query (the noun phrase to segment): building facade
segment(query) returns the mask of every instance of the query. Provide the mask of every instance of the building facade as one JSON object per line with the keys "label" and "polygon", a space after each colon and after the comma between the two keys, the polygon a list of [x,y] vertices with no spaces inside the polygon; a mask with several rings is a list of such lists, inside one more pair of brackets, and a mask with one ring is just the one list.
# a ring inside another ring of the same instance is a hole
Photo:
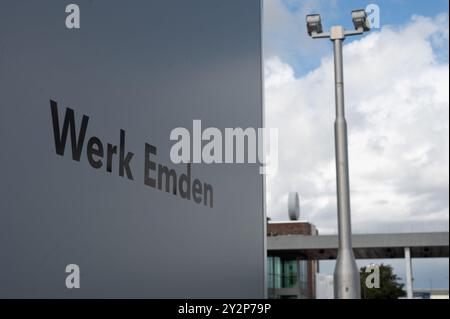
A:
{"label": "building facade", "polygon": [[[272,299],[314,299],[316,294],[315,274],[318,272],[318,262],[314,260],[308,260],[307,256],[300,256],[296,254],[269,252],[267,260],[267,275],[268,297]],[[314,225],[304,221],[295,221],[275,222],[269,221],[267,227],[267,235],[270,237],[278,236],[301,235],[317,236],[318,232]]]}

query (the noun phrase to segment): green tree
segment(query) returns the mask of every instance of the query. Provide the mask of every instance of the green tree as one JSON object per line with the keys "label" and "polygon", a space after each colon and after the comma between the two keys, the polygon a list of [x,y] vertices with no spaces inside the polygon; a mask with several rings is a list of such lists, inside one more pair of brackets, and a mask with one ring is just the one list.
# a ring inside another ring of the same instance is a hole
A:
{"label": "green tree", "polygon": [[[371,268],[373,267],[362,267],[360,271],[361,271],[361,297],[364,299],[397,299],[406,295],[403,289],[404,285],[398,281],[402,279],[400,278],[395,274],[394,275],[392,266],[388,265],[381,264],[377,266],[379,270],[379,287],[374,287],[372,288],[367,286],[366,282],[367,278],[369,282],[374,283],[374,276],[376,273]],[[366,272],[366,268],[370,268],[368,272]]]}

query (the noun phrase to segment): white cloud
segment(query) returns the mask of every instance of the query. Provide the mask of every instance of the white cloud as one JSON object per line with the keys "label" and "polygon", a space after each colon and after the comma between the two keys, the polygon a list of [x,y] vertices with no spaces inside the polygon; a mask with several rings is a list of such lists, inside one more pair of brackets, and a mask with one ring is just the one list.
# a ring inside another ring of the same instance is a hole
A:
{"label": "white cloud", "polygon": [[[391,230],[420,229],[442,224],[448,227],[449,143],[449,70],[448,59],[442,64],[438,50],[448,42],[448,15],[442,15],[434,19],[416,16],[406,25],[400,28],[385,28],[344,46],[345,66],[346,106],[349,129],[350,178],[352,194],[352,217],[355,230],[365,231],[385,229]],[[266,94],[267,126],[280,128],[278,175],[268,176],[268,215],[275,219],[285,219],[287,215],[287,195],[289,191],[298,191],[301,199],[302,215],[326,232],[336,230],[335,174],[334,159],[334,93],[332,56],[325,56],[317,69],[300,78],[296,78],[292,67],[279,57],[274,56],[266,60]]]}

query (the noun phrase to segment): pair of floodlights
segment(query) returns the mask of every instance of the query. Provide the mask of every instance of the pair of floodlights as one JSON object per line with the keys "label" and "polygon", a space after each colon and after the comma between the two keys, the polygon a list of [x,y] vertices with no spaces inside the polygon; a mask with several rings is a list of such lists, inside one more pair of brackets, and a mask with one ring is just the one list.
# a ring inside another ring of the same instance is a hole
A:
{"label": "pair of floodlights", "polygon": [[[352,18],[355,30],[359,33],[370,31],[370,21],[365,10],[361,9],[352,11]],[[320,14],[311,14],[306,16],[308,34],[311,36],[318,36],[323,33],[323,28]]]}

